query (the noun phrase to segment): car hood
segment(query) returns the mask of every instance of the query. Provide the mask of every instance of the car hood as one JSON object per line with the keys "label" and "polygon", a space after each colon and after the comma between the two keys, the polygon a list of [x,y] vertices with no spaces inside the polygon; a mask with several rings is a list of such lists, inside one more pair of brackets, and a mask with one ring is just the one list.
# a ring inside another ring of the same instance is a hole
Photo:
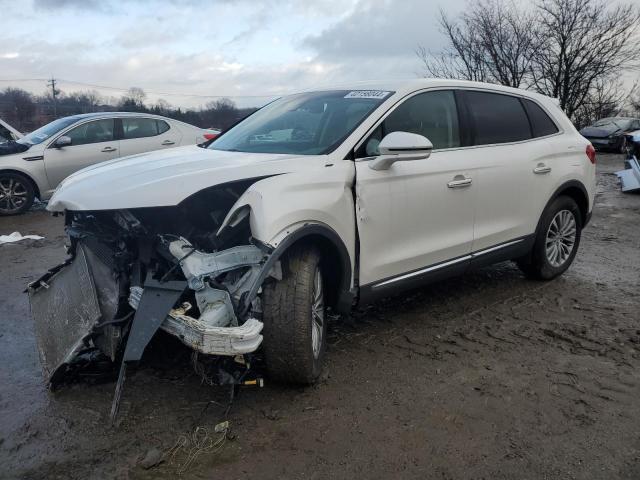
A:
{"label": "car hood", "polygon": [[121,209],[177,205],[191,195],[205,188],[228,182],[292,172],[309,165],[308,155],[303,160],[293,155],[234,152],[211,150],[195,146],[186,146],[127,157],[101,163],[81,170],[66,178],[59,186],[50,200],[47,209],[51,211],[73,210],[77,211]]}
{"label": "car hood", "polygon": [[608,126],[598,127],[591,126],[583,128],[580,132],[584,137],[599,138],[604,138],[609,136],[613,134],[622,133],[621,129],[620,129],[614,125]]}

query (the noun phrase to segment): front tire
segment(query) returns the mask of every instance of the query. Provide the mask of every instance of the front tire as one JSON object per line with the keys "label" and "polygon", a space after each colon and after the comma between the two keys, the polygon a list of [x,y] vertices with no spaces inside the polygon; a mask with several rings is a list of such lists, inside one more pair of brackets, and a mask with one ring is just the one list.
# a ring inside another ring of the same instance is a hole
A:
{"label": "front tire", "polygon": [[581,212],[575,200],[566,196],[560,196],[554,200],[548,208],[543,212],[533,248],[530,254],[516,261],[519,267],[528,278],[540,280],[550,280],[560,275],[566,271],[574,260],[580,243],[582,224]]}
{"label": "front tire", "polygon": [[35,196],[34,188],[30,180],[24,176],[16,173],[8,172],[6,173],[0,173],[0,216],[18,215],[28,210],[32,206]]}
{"label": "front tire", "polygon": [[294,246],[281,260],[283,276],[282,280],[265,285],[263,293],[264,327],[264,338],[263,345],[267,371],[270,378],[280,382],[309,385],[316,382],[321,373],[326,350],[326,324],[324,298],[324,281],[321,268],[321,254],[315,246]]}

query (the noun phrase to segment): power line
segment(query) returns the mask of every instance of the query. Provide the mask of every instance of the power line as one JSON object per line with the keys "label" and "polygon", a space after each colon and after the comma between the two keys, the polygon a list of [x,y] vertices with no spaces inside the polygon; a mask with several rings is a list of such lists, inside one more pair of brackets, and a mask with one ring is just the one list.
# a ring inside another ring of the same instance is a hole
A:
{"label": "power line", "polygon": [[[156,95],[201,98],[272,98],[282,95],[280,94],[254,95],[213,95],[191,94],[172,92],[166,92],[150,91],[145,89],[145,93]],[[125,92],[129,91],[129,88],[116,87],[89,83],[63,79],[56,79],[55,82],[101,89]],[[0,79],[0,82],[16,82],[39,81],[46,81],[50,82],[54,79],[31,78],[29,79]]]}

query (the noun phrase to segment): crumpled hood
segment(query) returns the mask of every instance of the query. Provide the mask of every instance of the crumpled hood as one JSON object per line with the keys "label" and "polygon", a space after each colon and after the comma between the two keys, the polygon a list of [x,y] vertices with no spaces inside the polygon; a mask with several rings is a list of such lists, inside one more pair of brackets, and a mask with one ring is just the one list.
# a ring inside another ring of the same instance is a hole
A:
{"label": "crumpled hood", "polygon": [[612,134],[621,133],[621,129],[613,125],[608,125],[601,127],[594,127],[592,126],[583,128],[580,132],[581,135],[588,138],[603,138],[607,137]]}
{"label": "crumpled hood", "polygon": [[306,162],[293,155],[234,152],[211,150],[195,146],[187,146],[146,153],[104,162],[81,170],[71,175],[62,182],[50,200],[47,209],[51,211],[73,210],[77,211],[122,209],[176,205],[191,195],[205,188],[232,181],[291,172],[303,167]]}

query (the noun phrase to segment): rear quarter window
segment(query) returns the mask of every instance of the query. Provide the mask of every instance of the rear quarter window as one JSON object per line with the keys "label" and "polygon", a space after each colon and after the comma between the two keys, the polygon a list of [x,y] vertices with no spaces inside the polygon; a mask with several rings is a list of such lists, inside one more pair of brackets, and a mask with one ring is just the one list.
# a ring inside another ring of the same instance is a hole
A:
{"label": "rear quarter window", "polygon": [[527,115],[518,97],[496,93],[473,91],[465,91],[465,97],[466,103],[475,133],[474,145],[481,145],[505,143],[526,140],[532,138],[531,129]]}
{"label": "rear quarter window", "polygon": [[531,123],[532,131],[534,137],[541,137],[557,133],[559,130],[554,122],[544,111],[541,107],[531,100],[523,99],[524,104]]}

